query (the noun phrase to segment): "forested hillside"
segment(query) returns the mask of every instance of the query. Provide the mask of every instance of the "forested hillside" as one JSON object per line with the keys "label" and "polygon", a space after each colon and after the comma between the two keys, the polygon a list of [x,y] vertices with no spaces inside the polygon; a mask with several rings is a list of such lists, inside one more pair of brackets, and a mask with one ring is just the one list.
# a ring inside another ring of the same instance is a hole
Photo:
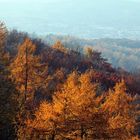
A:
{"label": "forested hillside", "polygon": [[116,69],[110,64],[106,58],[102,57],[102,54],[95,49],[87,46],[82,52],[75,48],[80,46],[71,43],[70,41],[68,45],[59,41],[56,42],[52,45],[39,38],[29,36],[28,34],[15,31],[9,32],[3,23],[0,24],[0,139],[5,140],[17,139],[22,140],[95,140],[107,139],[109,140],[138,140],[139,115],[139,111],[140,77],[140,73],[132,74],[120,68]]}
{"label": "forested hillside", "polygon": [[[51,34],[44,37],[44,35],[42,38],[44,42],[51,44],[51,45],[55,43],[56,41],[61,40],[64,45],[69,48],[69,47],[75,49],[75,47],[79,49],[82,53],[85,49],[85,48],[90,47],[97,51],[102,52],[102,56],[108,59],[108,60],[113,66],[117,68],[120,67],[128,71],[135,72],[139,71],[140,67],[140,60],[139,62],[140,56],[140,40],[134,40],[122,38],[122,39],[111,39],[107,38],[101,39],[83,39],[75,37],[69,36],[55,35],[51,35]],[[113,36],[111,37],[113,38]]]}

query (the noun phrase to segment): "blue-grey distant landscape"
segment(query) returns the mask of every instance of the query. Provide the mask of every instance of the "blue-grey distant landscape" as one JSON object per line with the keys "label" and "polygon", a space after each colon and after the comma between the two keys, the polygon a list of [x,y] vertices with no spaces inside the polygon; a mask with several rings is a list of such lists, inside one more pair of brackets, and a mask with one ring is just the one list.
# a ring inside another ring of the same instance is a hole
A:
{"label": "blue-grey distant landscape", "polygon": [[37,33],[35,34],[45,35],[51,33],[56,34],[60,34],[76,36],[86,38],[121,38],[140,39],[140,0],[73,0],[75,1],[69,0],[23,0],[25,1],[17,0],[0,0],[0,19],[5,22],[9,29],[13,29],[14,28],[31,33]]}

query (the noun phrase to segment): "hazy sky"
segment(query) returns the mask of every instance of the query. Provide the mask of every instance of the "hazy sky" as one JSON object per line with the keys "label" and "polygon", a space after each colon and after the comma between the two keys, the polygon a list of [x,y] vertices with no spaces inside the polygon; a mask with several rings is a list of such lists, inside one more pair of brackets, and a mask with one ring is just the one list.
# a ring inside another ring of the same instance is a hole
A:
{"label": "hazy sky", "polygon": [[79,30],[79,33],[86,34],[87,30],[90,31],[91,27],[93,30],[93,26],[100,26],[100,28],[104,27],[109,28],[122,28],[126,27],[127,28],[140,26],[140,0],[73,0],[18,0],[0,0],[0,20],[2,20],[6,23],[9,28],[17,28],[21,30],[30,31],[28,32],[46,33],[46,34],[51,32],[56,33],[60,33],[60,32],[68,34],[72,34]]}

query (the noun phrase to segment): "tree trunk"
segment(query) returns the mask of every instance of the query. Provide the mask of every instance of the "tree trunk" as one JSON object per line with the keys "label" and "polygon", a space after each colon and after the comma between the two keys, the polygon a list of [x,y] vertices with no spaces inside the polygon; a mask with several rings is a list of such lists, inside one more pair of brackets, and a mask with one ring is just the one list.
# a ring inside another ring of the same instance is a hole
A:
{"label": "tree trunk", "polygon": [[26,49],[25,56],[26,54],[25,59],[26,59],[25,62],[26,60],[25,65],[25,101],[26,103],[27,96],[28,82],[28,51],[26,46]]}

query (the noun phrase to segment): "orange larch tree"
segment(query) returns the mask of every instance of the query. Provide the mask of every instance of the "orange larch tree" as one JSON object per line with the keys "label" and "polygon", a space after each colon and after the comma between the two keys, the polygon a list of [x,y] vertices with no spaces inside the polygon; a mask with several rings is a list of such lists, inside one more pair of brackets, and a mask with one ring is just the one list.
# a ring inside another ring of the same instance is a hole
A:
{"label": "orange larch tree", "polygon": [[27,38],[26,38],[24,42],[18,47],[18,53],[10,67],[11,69],[11,76],[12,78],[15,82],[19,91],[22,93],[23,93],[24,99],[25,101],[28,98],[32,97],[34,92],[35,92],[37,86],[39,86],[40,81],[41,83],[41,78],[39,69],[41,66],[41,61],[39,56],[37,55],[36,54],[36,48],[35,44],[33,44],[31,40]]}
{"label": "orange larch tree", "polygon": [[118,82],[114,88],[114,90],[110,90],[107,97],[106,96],[106,100],[103,105],[103,109],[107,111],[108,113],[109,123],[110,135],[112,138],[121,139],[130,139],[134,136],[134,132],[136,124],[136,120],[135,122],[136,116],[136,107],[134,103],[134,98],[130,96],[127,92],[127,89],[124,80],[122,80],[119,84]]}
{"label": "orange larch tree", "polygon": [[35,115],[35,119],[32,121],[27,121],[27,126],[28,128],[32,127],[32,130],[36,130],[36,133],[40,132],[41,135],[41,131],[45,134],[54,139],[67,139],[74,139],[78,138],[82,139],[89,138],[101,138],[105,135],[107,135],[106,128],[108,125],[106,116],[103,111],[100,107],[102,97],[95,96],[98,89],[98,84],[92,84],[90,77],[91,76],[87,73],[79,75],[77,72],[73,72],[73,73],[69,75],[67,80],[59,91],[57,91],[53,97],[53,99],[52,103],[44,102],[40,105],[39,109],[36,111]]}

